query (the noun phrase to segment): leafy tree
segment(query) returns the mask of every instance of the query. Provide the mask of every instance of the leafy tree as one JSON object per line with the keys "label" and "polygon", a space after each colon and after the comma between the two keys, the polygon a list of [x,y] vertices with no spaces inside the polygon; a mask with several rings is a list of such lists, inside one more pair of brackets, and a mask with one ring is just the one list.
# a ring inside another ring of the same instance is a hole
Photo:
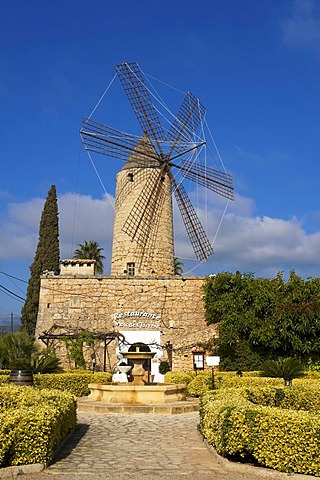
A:
{"label": "leafy tree", "polygon": [[59,233],[58,210],[56,187],[52,185],[47,195],[41,217],[39,231],[39,238],[34,260],[30,268],[31,275],[28,284],[26,300],[21,312],[21,318],[22,328],[30,334],[33,335],[35,331],[39,304],[40,284],[40,277],[44,271],[52,271],[57,274],[59,273]]}
{"label": "leafy tree", "polygon": [[270,359],[290,357],[296,357],[306,362],[309,358],[316,362],[320,356],[320,279],[309,278],[306,282],[292,271],[286,284],[280,272],[274,279],[254,278],[253,273],[235,274],[224,272],[206,280],[204,288],[207,323],[216,323],[220,338],[211,340],[211,349],[221,356],[221,369],[240,369],[245,370],[259,368],[262,362]]}
{"label": "leafy tree", "polygon": [[178,257],[174,257],[174,271],[175,275],[182,275],[183,273],[183,264]]}
{"label": "leafy tree", "polygon": [[78,259],[91,259],[96,261],[95,268],[97,273],[103,273],[103,260],[106,257],[102,255],[103,248],[99,247],[98,243],[93,241],[85,241],[85,244],[79,244],[80,248],[76,249],[74,253],[73,258]]}

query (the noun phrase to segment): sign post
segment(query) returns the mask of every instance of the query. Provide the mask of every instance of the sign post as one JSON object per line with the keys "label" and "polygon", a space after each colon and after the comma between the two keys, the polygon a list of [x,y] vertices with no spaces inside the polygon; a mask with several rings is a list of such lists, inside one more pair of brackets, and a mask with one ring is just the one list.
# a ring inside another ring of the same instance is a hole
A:
{"label": "sign post", "polygon": [[219,365],[220,361],[220,357],[218,356],[207,356],[206,358],[206,362],[207,366],[211,366],[212,370],[211,385],[212,390],[214,390],[214,367]]}

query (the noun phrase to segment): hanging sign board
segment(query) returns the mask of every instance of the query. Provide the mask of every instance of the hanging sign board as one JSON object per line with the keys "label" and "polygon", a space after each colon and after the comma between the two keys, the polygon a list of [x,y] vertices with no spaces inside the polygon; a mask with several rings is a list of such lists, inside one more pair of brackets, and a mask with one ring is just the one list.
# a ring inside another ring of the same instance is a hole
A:
{"label": "hanging sign board", "polygon": [[206,356],[206,362],[207,366],[214,367],[214,366],[218,366],[220,362],[220,357],[218,356]]}

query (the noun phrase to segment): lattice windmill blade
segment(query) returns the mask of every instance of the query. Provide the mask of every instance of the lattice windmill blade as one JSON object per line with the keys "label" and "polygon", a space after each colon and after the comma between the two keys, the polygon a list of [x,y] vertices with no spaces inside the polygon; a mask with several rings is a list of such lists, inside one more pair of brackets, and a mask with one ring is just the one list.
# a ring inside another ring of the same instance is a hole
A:
{"label": "lattice windmill blade", "polygon": [[165,134],[149,92],[145,85],[144,80],[140,67],[136,62],[128,63],[125,62],[115,67],[116,71],[133,109],[143,131],[146,131],[149,137],[154,140],[158,148],[158,152],[162,157],[164,154],[160,142],[160,141],[165,139]]}
{"label": "lattice windmill blade", "polygon": [[[127,161],[126,167],[131,171],[132,178],[130,186],[127,185],[129,175],[122,174],[119,182],[117,206],[125,204],[125,211],[129,212],[125,221],[121,213],[119,223],[119,231],[127,233],[128,252],[132,247],[131,241],[135,241],[139,248],[141,257],[148,252],[149,258],[160,253],[159,242],[163,243],[163,238],[173,236],[172,228],[168,226],[168,234],[164,235],[165,229],[162,224],[168,224],[173,222],[162,222],[163,216],[172,220],[171,192],[168,198],[171,183],[188,235],[198,261],[204,260],[214,253],[211,244],[183,185],[176,182],[173,172],[173,167],[179,169],[183,177],[228,199],[234,200],[232,177],[226,173],[194,163],[188,154],[204,145],[205,141],[195,142],[195,133],[205,115],[205,107],[188,91],[167,133],[162,128],[152,96],[145,83],[141,69],[136,62],[128,63],[124,62],[114,68],[143,131],[143,135],[138,142],[136,137],[106,126],[90,119],[84,119],[81,134],[84,149]],[[153,252],[151,238],[158,243]],[[163,253],[172,247],[171,239]],[[144,175],[138,173],[140,167]],[[171,266],[167,270],[171,272]]]}
{"label": "lattice windmill blade", "polygon": [[170,165],[183,171],[184,172],[183,176],[188,179],[211,190],[220,195],[230,200],[234,200],[234,192],[233,181],[232,176],[224,172],[208,167],[186,160],[182,160],[181,164],[175,164],[170,161]]}
{"label": "lattice windmill blade", "polygon": [[172,174],[170,174],[173,186],[175,197],[183,220],[191,243],[198,261],[207,260],[214,252],[210,242],[194,208],[182,184],[178,185]]}
{"label": "lattice windmill blade", "polygon": [[112,128],[88,118],[83,117],[82,127],[80,131],[83,149],[126,161],[130,155],[134,152],[134,161],[142,166],[150,165],[151,162],[159,165],[159,158],[152,145],[148,137],[144,136],[139,140],[134,136]]}
{"label": "lattice windmill blade", "polygon": [[200,123],[204,117],[206,110],[199,100],[190,93],[192,92],[187,92],[178,112],[172,123],[168,133],[167,134],[167,138],[172,144],[170,151],[168,155],[170,157],[173,151],[174,150],[180,153],[184,152],[188,149],[188,145],[192,140],[192,138]]}
{"label": "lattice windmill blade", "polygon": [[163,173],[164,168],[151,170],[147,181],[142,192],[141,192],[131,210],[123,226],[122,230],[126,233],[142,247],[145,247],[148,241],[150,231],[152,227],[161,203],[161,199],[164,194],[164,184],[163,180],[164,172]]}

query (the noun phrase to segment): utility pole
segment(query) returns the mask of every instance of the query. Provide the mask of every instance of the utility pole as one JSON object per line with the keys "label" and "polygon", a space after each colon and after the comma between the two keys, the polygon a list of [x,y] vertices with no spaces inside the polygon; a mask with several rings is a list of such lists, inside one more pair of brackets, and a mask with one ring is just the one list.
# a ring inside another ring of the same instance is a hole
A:
{"label": "utility pole", "polygon": [[11,315],[11,333],[13,333],[13,325],[14,321],[13,323],[14,318],[14,314],[12,312]]}

